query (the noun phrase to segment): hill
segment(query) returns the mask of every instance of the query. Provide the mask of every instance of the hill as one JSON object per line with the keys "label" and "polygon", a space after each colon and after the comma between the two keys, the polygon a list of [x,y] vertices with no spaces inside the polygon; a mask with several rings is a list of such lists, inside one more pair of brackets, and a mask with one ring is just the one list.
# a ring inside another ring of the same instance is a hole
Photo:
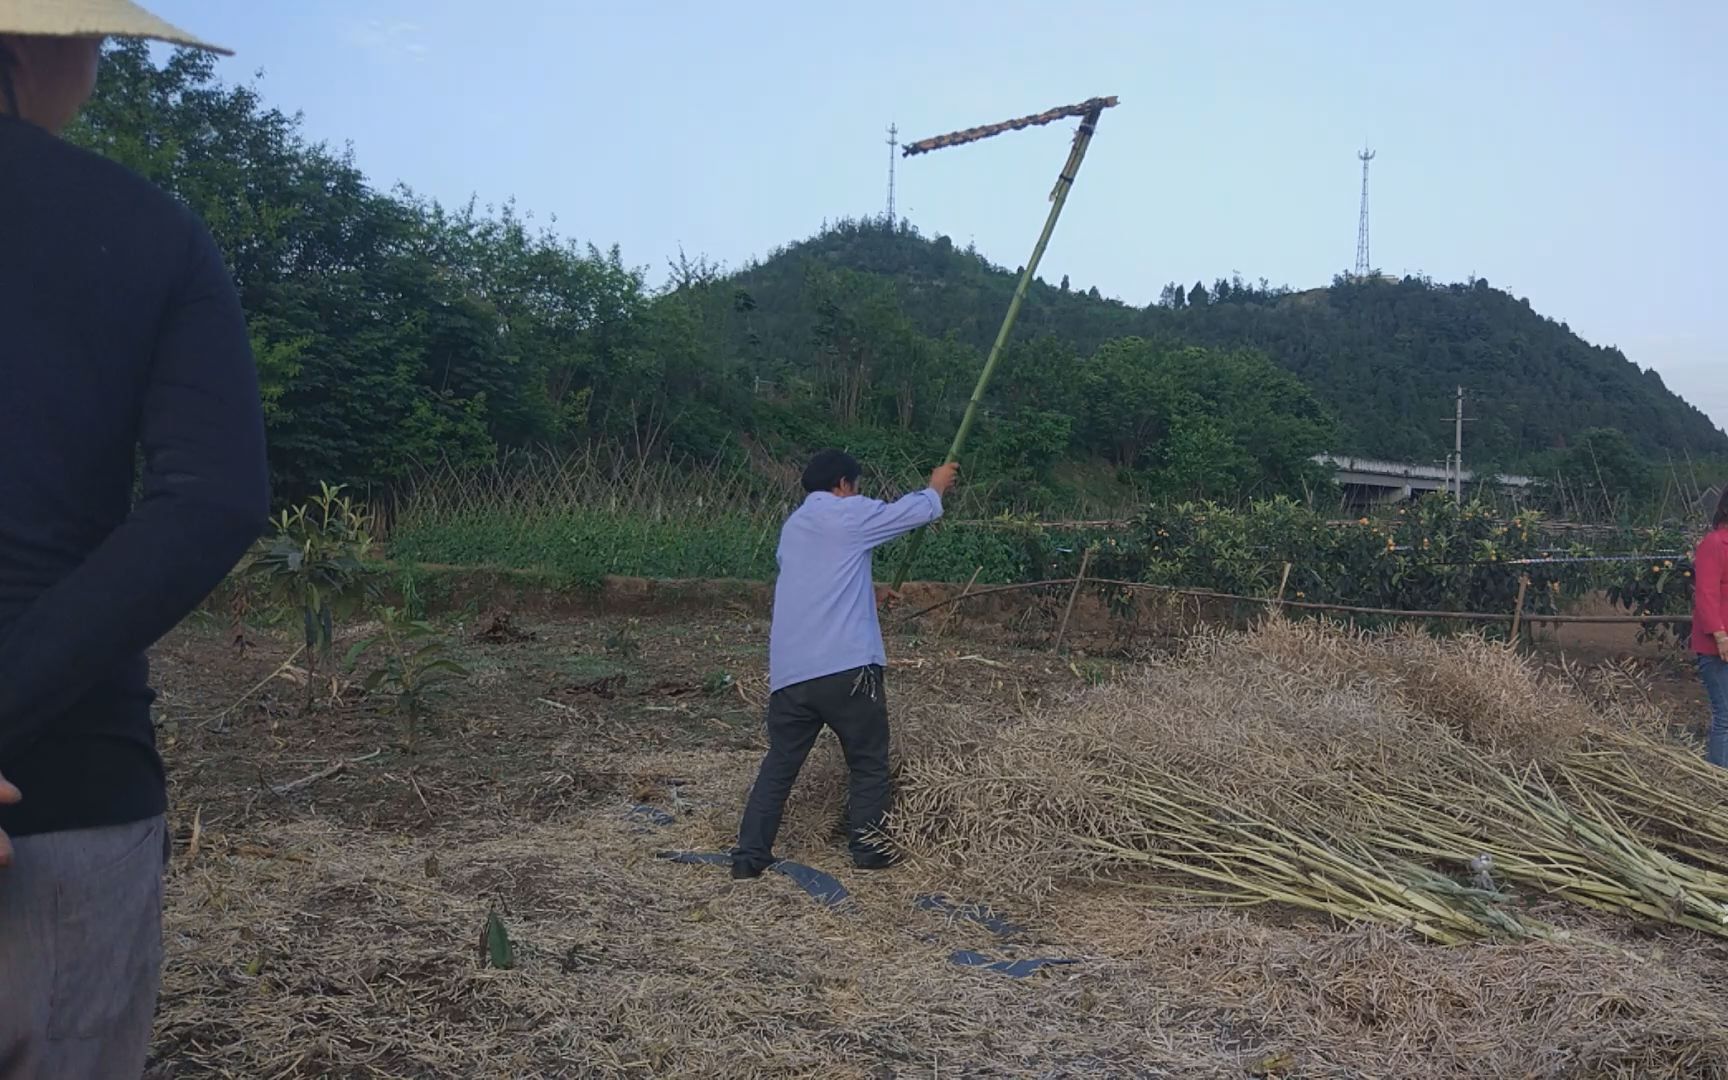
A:
{"label": "hill", "polygon": [[[380,191],[342,153],[304,139],[297,117],[265,104],[255,87],[223,85],[208,57],[181,51],[160,60],[137,42],[109,45],[97,97],[67,137],[130,166],[188,203],[209,226],[239,286],[259,367],[277,494],[295,500],[327,481],[390,494],[433,465],[488,463],[516,449],[617,449],[611,460],[720,461],[783,493],[786,465],[818,445],[845,445],[893,475],[930,467],[950,439],[1014,285],[1014,274],[951,242],[880,222],[844,222],[731,274],[679,257],[669,285],[657,289],[620,253],[537,227],[515,208],[443,207],[403,189]],[[1518,465],[1583,441],[1554,471],[1600,488],[1642,493],[1654,485],[1639,456],[1728,456],[1728,437],[1618,353],[1594,347],[1486,283],[1344,282],[1302,294],[1233,282],[1166,288],[1160,302],[1139,308],[1043,283],[1034,289],[967,456],[977,475],[1006,481],[991,507],[1058,511],[1141,500],[1307,494],[1323,481],[1308,458],[1325,449],[1434,460],[1444,451],[1454,383],[1473,389],[1472,463]]]}
{"label": "hill", "polygon": [[[1473,423],[1468,434],[1474,460],[1529,468],[1592,429],[1617,428],[1647,457],[1720,456],[1728,451],[1728,438],[1707,416],[1668,389],[1655,371],[1641,368],[1616,349],[1596,346],[1485,280],[1443,285],[1419,278],[1340,280],[1303,292],[1233,281],[1166,287],[1158,300],[1141,308],[1039,281],[1031,288],[1017,328],[1017,340],[1053,339],[1080,356],[1115,338],[1130,336],[1230,350],[1254,349],[1300,379],[1338,420],[1334,450],[1420,461],[1442,458],[1451,446],[1455,387],[1465,386]],[[993,339],[1019,273],[955,247],[947,237],[925,238],[907,227],[891,229],[881,222],[844,222],[741,271],[734,280],[754,301],[753,330],[772,353],[792,357],[805,351],[815,329],[808,284],[825,273],[857,274],[889,286],[912,327],[933,338],[948,335],[980,351]]]}

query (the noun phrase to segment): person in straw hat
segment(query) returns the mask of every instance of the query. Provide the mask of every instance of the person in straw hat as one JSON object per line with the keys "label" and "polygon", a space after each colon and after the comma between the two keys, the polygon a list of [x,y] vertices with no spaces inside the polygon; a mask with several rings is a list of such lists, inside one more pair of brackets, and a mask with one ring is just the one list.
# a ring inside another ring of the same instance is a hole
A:
{"label": "person in straw hat", "polygon": [[123,36],[212,48],[125,0],[0,0],[0,1080],[80,1080],[141,1076],[160,977],[162,874],[168,849],[164,771],[154,745],[145,650],[191,612],[236,563],[268,523],[269,495],[258,379],[236,290],[210,234],[189,211],[140,177],[56,137],[92,94],[104,37]]}

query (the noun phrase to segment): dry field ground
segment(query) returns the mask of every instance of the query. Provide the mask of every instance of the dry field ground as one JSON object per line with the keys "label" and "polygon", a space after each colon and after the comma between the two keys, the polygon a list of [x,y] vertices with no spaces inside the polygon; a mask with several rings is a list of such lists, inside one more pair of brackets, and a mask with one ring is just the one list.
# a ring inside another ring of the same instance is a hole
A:
{"label": "dry field ground", "polygon": [[[1284,909],[1182,909],[1123,887],[1064,888],[1036,900],[982,896],[929,861],[873,876],[852,870],[835,832],[837,748],[824,737],[788,819],[779,853],[833,876],[850,895],[830,906],[781,874],[734,884],[719,865],[671,863],[659,852],[722,852],[759,754],[766,620],[745,605],[703,614],[481,616],[447,628],[473,678],[454,689],[412,741],[391,711],[325,679],[309,716],[289,678],[268,679],[291,649],[267,636],[239,655],[218,626],[193,622],[157,650],[161,736],[174,794],[165,982],[149,1076],[166,1077],[1360,1077],[1728,1075],[1728,943],[1688,931],[1566,917],[1607,942],[1598,947],[1529,943],[1437,947],[1385,927],[1342,925]],[[963,624],[938,637],[929,619],[918,632],[891,634],[890,708],[899,732],[1014,720],[1126,673],[1121,658],[1058,659],[1012,631]],[[515,967],[500,971],[481,960],[487,915],[498,914],[514,943]],[[1701,717],[1692,686],[1677,673],[1654,683],[1677,717]],[[966,916],[965,905],[995,902],[1011,926]],[[1057,959],[1022,978],[989,963]]]}

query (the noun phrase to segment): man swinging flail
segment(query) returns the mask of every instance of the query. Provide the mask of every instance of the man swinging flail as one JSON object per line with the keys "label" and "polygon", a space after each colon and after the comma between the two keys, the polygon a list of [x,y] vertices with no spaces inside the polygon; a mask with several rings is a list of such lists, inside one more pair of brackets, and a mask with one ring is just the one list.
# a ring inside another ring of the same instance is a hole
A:
{"label": "man swinging flail", "polygon": [[783,526],[777,553],[779,567],[770,632],[770,698],[765,719],[769,747],[747,801],[732,862],[733,879],[755,878],[776,860],[772,850],[787,799],[803,763],[824,726],[834,729],[851,774],[848,807],[849,844],[855,866],[866,870],[891,866],[895,858],[873,842],[887,810],[889,794],[889,730],[883,673],[886,660],[872,575],[872,550],[940,518],[943,498],[954,484],[959,466],[946,464],[932,472],[927,487],[888,504],[859,494],[860,463],[848,453],[829,449],[814,456],[802,475],[805,500]]}

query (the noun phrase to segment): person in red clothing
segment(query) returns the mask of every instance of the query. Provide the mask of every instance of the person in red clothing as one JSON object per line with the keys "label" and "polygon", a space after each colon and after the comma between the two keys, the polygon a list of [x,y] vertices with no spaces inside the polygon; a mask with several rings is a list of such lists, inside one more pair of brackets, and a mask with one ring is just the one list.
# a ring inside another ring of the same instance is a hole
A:
{"label": "person in red clothing", "polygon": [[1711,717],[1707,745],[1707,757],[1712,764],[1728,767],[1728,484],[1724,484],[1708,532],[1697,548],[1694,563],[1694,601],[1691,644],[1698,657],[1698,667],[1711,705]]}

